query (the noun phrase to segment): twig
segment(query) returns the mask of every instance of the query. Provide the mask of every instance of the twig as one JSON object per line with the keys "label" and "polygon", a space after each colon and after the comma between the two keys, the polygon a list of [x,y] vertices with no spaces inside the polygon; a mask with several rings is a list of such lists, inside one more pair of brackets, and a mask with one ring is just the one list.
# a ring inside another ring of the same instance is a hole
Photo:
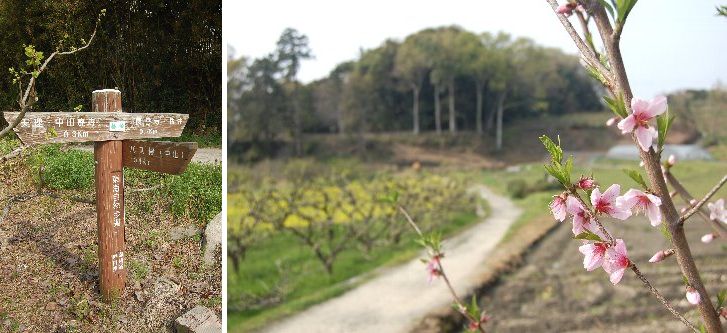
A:
{"label": "twig", "polygon": [[556,0],[547,0],[558,18],[576,45],[587,62],[599,72],[608,82],[605,82],[607,86],[613,86],[613,79],[611,73],[591,51],[567,18],[563,15],[557,13],[558,4]]}
{"label": "twig", "polygon": [[[432,249],[432,256],[436,258],[438,273],[444,281],[450,293],[458,307],[459,312],[468,319],[472,323],[477,323],[477,328],[480,332],[485,333],[485,331],[479,318],[474,318],[471,314],[466,311],[466,307],[457,294],[448,278],[439,258],[443,258],[443,254],[435,249]],[[399,205],[398,208],[403,214],[408,222],[414,229],[420,237],[424,236],[419,228],[404,207]]]}
{"label": "twig", "polygon": [[26,147],[27,146],[20,146],[9,153],[1,157],[0,158],[0,163],[3,163],[11,159],[21,156],[22,153]]}
{"label": "twig", "polygon": [[2,211],[2,213],[0,216],[0,223],[4,222],[5,217],[9,212],[13,204],[17,202],[23,202],[33,198],[38,195],[35,194],[31,195],[25,195],[15,196],[9,199]]}
{"label": "twig", "polygon": [[[28,99],[32,90],[35,85],[36,78],[42,73],[53,58],[58,55],[70,55],[88,48],[96,35],[100,21],[100,15],[97,19],[95,28],[90,38],[86,44],[79,48],[67,51],[63,51],[57,50],[50,55],[43,63],[35,75],[31,75],[24,93],[23,93],[21,98],[19,95],[19,102],[20,110],[18,116],[5,128],[0,131],[0,139],[6,135],[12,130],[21,122],[29,108]],[[22,83],[19,82],[20,88],[22,93]]]}
{"label": "twig", "polygon": [[725,175],[705,196],[702,200],[697,203],[688,211],[680,218],[678,223],[683,224],[685,220],[692,216],[695,213],[700,210],[700,209],[727,181],[727,175]]}
{"label": "twig", "polygon": [[671,305],[665,298],[646,278],[640,271],[632,261],[631,268],[636,275],[644,284],[655,297],[678,319],[688,327],[695,332],[699,332],[699,330],[692,325],[684,316],[674,309]]}
{"label": "twig", "polygon": [[[688,191],[684,187],[676,178],[673,174],[667,171],[665,174],[665,178],[668,183],[674,188],[676,193],[678,193],[687,204],[691,205],[691,203],[694,199]],[[698,210],[699,215],[720,235],[720,239],[727,241],[727,227],[720,223],[709,218],[709,214],[703,206]]]}

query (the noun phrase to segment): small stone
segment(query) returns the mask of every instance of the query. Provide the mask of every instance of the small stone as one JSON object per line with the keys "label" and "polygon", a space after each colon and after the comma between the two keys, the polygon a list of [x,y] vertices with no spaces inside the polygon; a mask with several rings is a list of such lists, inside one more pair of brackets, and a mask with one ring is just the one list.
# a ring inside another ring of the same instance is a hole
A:
{"label": "small stone", "polygon": [[175,241],[195,236],[200,232],[197,227],[193,225],[187,225],[185,226],[179,226],[175,227],[170,230],[170,236],[171,240]]}
{"label": "small stone", "polygon": [[54,302],[50,302],[46,305],[45,309],[49,311],[54,311],[58,309],[58,304]]}
{"label": "small stone", "polygon": [[222,236],[222,216],[220,211],[207,225],[204,235],[204,253],[203,257],[205,264],[210,265],[215,265],[215,252],[217,247],[220,246],[221,248]]}
{"label": "small stone", "polygon": [[140,302],[144,302],[144,300],[143,293],[139,291],[135,291],[137,292],[134,292],[135,298]]}
{"label": "small stone", "polygon": [[222,332],[221,323],[215,312],[208,308],[201,306],[197,306],[186,313],[175,320],[175,331],[178,333],[215,333]]}
{"label": "small stone", "polygon": [[164,277],[160,277],[155,283],[153,289],[153,298],[156,299],[164,298],[175,294],[181,289],[180,285]]}

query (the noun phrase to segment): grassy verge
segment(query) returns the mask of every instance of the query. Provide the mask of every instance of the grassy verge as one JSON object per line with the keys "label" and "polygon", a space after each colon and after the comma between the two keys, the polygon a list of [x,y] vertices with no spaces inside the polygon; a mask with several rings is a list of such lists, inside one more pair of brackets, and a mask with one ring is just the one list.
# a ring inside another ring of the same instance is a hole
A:
{"label": "grassy verge", "polygon": [[[125,181],[127,191],[138,189],[159,188],[152,191],[144,191],[139,194],[147,197],[148,205],[152,206],[155,202],[168,202],[173,215],[177,217],[186,217],[195,221],[199,226],[203,226],[221,210],[222,202],[222,167],[218,165],[191,163],[186,171],[180,175],[167,175],[155,172],[131,169],[124,169]],[[36,184],[42,180],[43,188],[57,192],[84,197],[93,198],[94,194],[94,176],[93,153],[72,149],[65,150],[59,145],[45,145],[38,148],[32,149],[28,158]],[[134,210],[139,207],[127,207]]]}
{"label": "grassy verge", "polygon": [[189,133],[183,133],[180,137],[163,139],[167,141],[180,142],[197,142],[200,148],[221,148],[222,140],[222,136],[221,132],[209,132],[201,135]]}
{"label": "grassy verge", "polygon": [[[394,265],[413,259],[421,250],[421,246],[415,243],[413,233],[407,233],[398,245],[375,248],[367,259],[358,249],[349,249],[343,252],[335,264],[333,274],[329,276],[325,272],[322,265],[315,259],[311,251],[299,244],[297,240],[286,234],[279,234],[262,242],[249,252],[240,270],[236,272],[232,268],[228,272],[228,289],[229,301],[234,305],[235,300],[244,295],[259,293],[272,293],[276,287],[285,293],[284,299],[275,306],[244,310],[239,312],[228,311],[228,324],[231,332],[243,332],[257,329],[275,320],[302,310],[310,306],[340,294],[373,276],[372,272],[380,268]],[[452,217],[451,222],[444,225],[441,231],[444,235],[450,236],[460,232],[479,220],[473,213],[461,213]]]}

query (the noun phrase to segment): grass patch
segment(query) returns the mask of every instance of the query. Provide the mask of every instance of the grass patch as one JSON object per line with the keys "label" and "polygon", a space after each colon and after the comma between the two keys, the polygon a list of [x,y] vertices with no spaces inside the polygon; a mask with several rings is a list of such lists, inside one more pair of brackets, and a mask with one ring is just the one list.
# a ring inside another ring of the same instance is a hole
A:
{"label": "grass patch", "polygon": [[[204,226],[210,220],[221,210],[222,202],[222,166],[218,165],[199,163],[191,163],[182,175],[168,175],[160,173],[127,168],[123,171],[126,189],[161,187],[157,190],[132,194],[132,195],[145,198],[126,208],[132,210],[148,211],[154,205],[160,202],[169,204],[172,214],[177,217],[187,217],[196,221],[200,226]],[[44,187],[55,190],[75,190],[89,192],[93,190],[94,184],[94,160],[93,153],[74,149],[63,150],[60,144],[44,145],[34,150],[30,157],[29,162],[33,169],[33,174],[37,175],[39,168],[43,169],[43,183]],[[6,146],[13,147],[6,140],[0,140],[0,149]]]}
{"label": "grass patch", "polygon": [[210,132],[203,134],[183,133],[180,137],[170,138],[164,139],[168,141],[179,142],[197,142],[200,148],[221,148],[222,138],[221,132]]}
{"label": "grass patch", "polygon": [[[421,246],[415,243],[413,233],[407,232],[399,244],[374,248],[368,259],[355,247],[344,251],[334,265],[333,275],[327,275],[321,263],[316,260],[311,250],[304,247],[293,237],[285,233],[280,233],[262,241],[250,250],[239,271],[235,272],[230,263],[228,274],[228,300],[230,308],[239,307],[239,303],[245,300],[249,302],[250,298],[256,298],[260,303],[273,302],[278,304],[271,306],[264,306],[237,311],[229,310],[228,322],[232,332],[241,332],[253,330],[275,320],[302,310],[312,305],[343,293],[369,277],[365,274],[378,268],[394,265],[414,258],[421,250]],[[461,213],[452,217],[450,223],[444,224],[438,229],[445,235],[450,236],[479,220],[474,213]]]}

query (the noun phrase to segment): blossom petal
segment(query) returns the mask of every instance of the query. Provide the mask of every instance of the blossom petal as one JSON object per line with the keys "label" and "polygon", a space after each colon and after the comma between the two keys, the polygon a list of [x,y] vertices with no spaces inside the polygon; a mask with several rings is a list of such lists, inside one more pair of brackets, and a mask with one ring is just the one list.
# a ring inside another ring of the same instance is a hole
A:
{"label": "blossom petal", "polygon": [[602,200],[613,203],[620,193],[620,185],[618,184],[613,184],[602,194],[601,199]]}
{"label": "blossom petal", "polygon": [[662,114],[666,111],[667,105],[667,100],[665,96],[656,96],[649,102],[649,106],[644,114],[649,118],[652,118]]}
{"label": "blossom petal", "polygon": [[636,126],[636,121],[634,115],[630,115],[620,121],[617,125],[618,128],[622,130],[622,134],[624,134],[632,132]]}
{"label": "blossom petal", "polygon": [[658,136],[655,129],[651,127],[638,126],[635,131],[636,138],[639,145],[643,151],[648,151],[652,144],[654,138]]}
{"label": "blossom petal", "polygon": [[659,208],[657,205],[653,204],[648,204],[646,210],[646,214],[652,226],[657,226],[662,223],[661,213]]}
{"label": "blossom petal", "polygon": [[649,101],[644,100],[640,98],[632,98],[631,102],[632,114],[641,114],[647,112],[650,104]]}
{"label": "blossom petal", "polygon": [[615,286],[618,282],[619,283],[623,276],[626,268],[619,268],[610,273],[610,280]]}
{"label": "blossom petal", "polygon": [[601,196],[600,188],[598,187],[597,187],[592,191],[590,199],[591,200],[591,204],[595,207],[597,203]]}

